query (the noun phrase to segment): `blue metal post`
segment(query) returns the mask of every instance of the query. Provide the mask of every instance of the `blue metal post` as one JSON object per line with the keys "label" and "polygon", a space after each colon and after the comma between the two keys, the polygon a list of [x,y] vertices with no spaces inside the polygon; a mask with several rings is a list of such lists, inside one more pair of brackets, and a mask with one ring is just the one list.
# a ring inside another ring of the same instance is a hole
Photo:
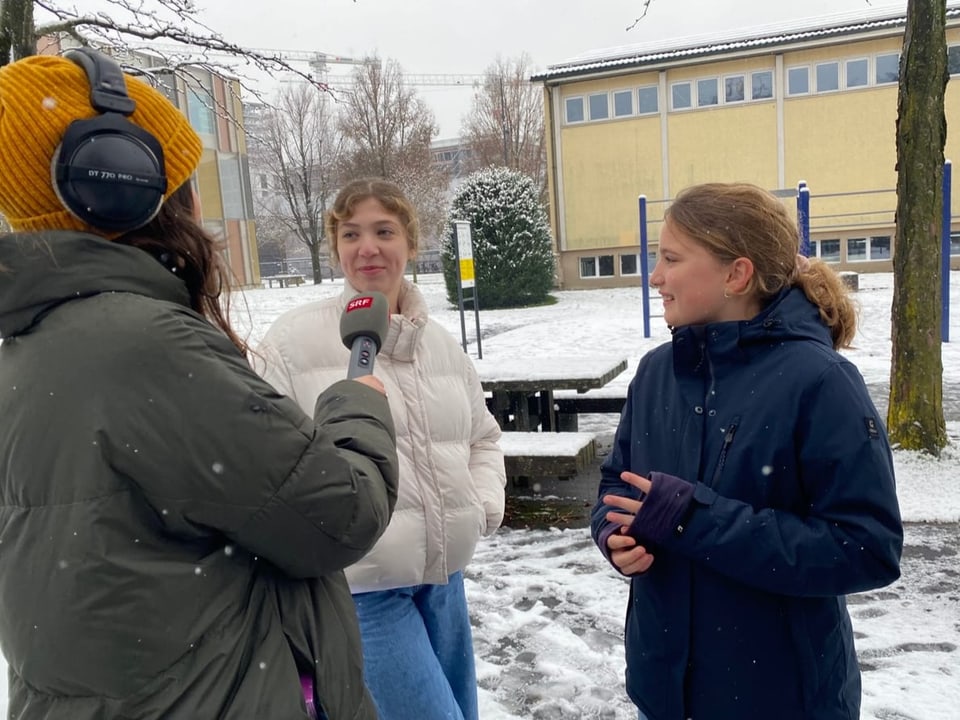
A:
{"label": "blue metal post", "polygon": [[649,283],[648,250],[647,221],[647,197],[641,194],[638,199],[639,209],[640,244],[640,258],[642,297],[642,309],[644,338],[650,338],[650,307],[649,294],[650,290]]}
{"label": "blue metal post", "polygon": [[950,262],[951,240],[951,186],[952,164],[950,160],[945,160],[942,185],[943,191],[942,233],[941,272],[941,289],[942,299],[941,336],[942,342],[949,342],[950,288]]}
{"label": "blue metal post", "polygon": [[810,214],[810,191],[805,181],[800,180],[798,184],[797,205],[797,216],[798,228],[800,236],[800,254],[806,257],[810,257],[810,226],[809,222]]}

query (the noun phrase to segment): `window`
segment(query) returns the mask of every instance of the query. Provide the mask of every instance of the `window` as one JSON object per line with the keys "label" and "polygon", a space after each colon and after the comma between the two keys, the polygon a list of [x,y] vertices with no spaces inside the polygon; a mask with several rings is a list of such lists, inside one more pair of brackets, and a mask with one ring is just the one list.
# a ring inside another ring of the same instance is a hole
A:
{"label": "window", "polygon": [[635,254],[620,254],[620,276],[631,276],[638,275],[640,271],[639,262],[639,255]]}
{"label": "window", "polygon": [[895,83],[899,80],[899,53],[880,55],[876,56],[875,75],[875,82],[878,84]]}
{"label": "window", "polygon": [[580,257],[580,278],[614,277],[614,255],[602,255],[603,256]]}
{"label": "window", "polygon": [[890,236],[871,236],[869,240],[869,256],[870,260],[883,260],[891,258],[891,240]]}
{"label": "window", "polygon": [[609,118],[609,111],[608,96],[605,92],[601,94],[593,94],[589,96],[589,108],[591,120],[600,120]]}
{"label": "window", "polygon": [[839,262],[840,258],[840,239],[821,240],[816,243],[820,258],[825,262]]}
{"label": "window", "polygon": [[692,107],[691,83],[687,82],[676,83],[671,86],[672,109],[686,109]]}
{"label": "window", "polygon": [[891,236],[872,236],[868,238],[848,238],[847,243],[847,261],[852,262],[859,262],[871,260],[885,260],[891,258]]}
{"label": "window", "polygon": [[868,85],[868,63],[867,59],[848,60],[845,67],[846,71],[846,88],[862,87]]}
{"label": "window", "polygon": [[171,103],[178,107],[180,105],[176,88],[176,80],[174,74],[167,72],[157,72],[154,77],[157,81],[156,89],[162,93]]}
{"label": "window", "polygon": [[951,233],[950,238],[950,256],[960,256],[960,233]]}
{"label": "window", "polygon": [[717,78],[710,78],[697,81],[698,105],[699,107],[717,105],[719,101],[718,90],[718,82]]}
{"label": "window", "polygon": [[244,210],[244,197],[237,155],[221,154],[218,162],[224,219],[242,219],[246,217]]}
{"label": "window", "polygon": [[839,88],[839,62],[829,62],[816,65],[816,74],[817,92],[824,92],[837,91]]}
{"label": "window", "polygon": [[788,94],[791,95],[805,94],[809,92],[809,73],[807,67],[795,67],[788,70]]}
{"label": "window", "polygon": [[638,89],[638,114],[644,114],[656,113],[659,111],[658,102],[658,89],[655,85],[648,87],[643,87]]}
{"label": "window", "polygon": [[208,90],[190,88],[187,93],[188,107],[188,118],[191,125],[199,135],[215,136],[215,116],[212,107],[213,99]]}
{"label": "window", "polygon": [[583,122],[585,118],[583,97],[567,98],[565,102],[566,112],[566,123],[574,123]]}
{"label": "window", "polygon": [[947,60],[948,70],[951,75],[960,73],[960,45],[948,46],[947,53]]}
{"label": "window", "polygon": [[771,70],[752,73],[751,77],[752,99],[756,100],[772,98],[773,94],[773,75]]}
{"label": "window", "polygon": [[745,98],[744,85],[744,76],[741,75],[726,77],[724,80],[724,98],[726,103],[742,102]]}
{"label": "window", "polygon": [[618,91],[613,94],[614,104],[614,113],[615,117],[629,116],[633,114],[633,93],[629,90],[624,91]]}
{"label": "window", "polygon": [[866,238],[847,238],[847,262],[858,262],[867,260],[867,242]]}

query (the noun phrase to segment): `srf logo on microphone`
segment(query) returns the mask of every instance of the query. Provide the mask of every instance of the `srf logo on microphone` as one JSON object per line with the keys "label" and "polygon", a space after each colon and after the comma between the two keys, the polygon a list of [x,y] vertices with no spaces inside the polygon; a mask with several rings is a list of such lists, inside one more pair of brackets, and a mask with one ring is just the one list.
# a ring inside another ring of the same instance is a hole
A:
{"label": "srf logo on microphone", "polygon": [[363,296],[361,297],[357,297],[353,299],[347,304],[345,312],[349,313],[354,310],[370,308],[373,304],[374,300],[372,296]]}

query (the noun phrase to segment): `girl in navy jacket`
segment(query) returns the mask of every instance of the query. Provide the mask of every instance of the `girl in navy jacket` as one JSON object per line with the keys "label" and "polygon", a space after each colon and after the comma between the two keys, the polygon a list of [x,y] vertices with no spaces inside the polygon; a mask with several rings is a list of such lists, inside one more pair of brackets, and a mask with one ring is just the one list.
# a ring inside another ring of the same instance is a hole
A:
{"label": "girl in navy jacket", "polygon": [[775,717],[785,720],[854,720],[859,717],[860,677],[844,595],[887,585],[899,577],[902,531],[888,437],[857,368],[836,351],[851,344],[855,333],[856,311],[836,273],[822,262],[798,256],[798,232],[782,203],[764,190],[747,184],[704,184],[683,190],[666,212],[652,285],[658,288],[674,339],[644,356],[632,381],[611,454],[603,464],[598,500],[592,515],[592,536],[612,565],[631,580],[625,632],[627,692],[648,720],[736,720]]}

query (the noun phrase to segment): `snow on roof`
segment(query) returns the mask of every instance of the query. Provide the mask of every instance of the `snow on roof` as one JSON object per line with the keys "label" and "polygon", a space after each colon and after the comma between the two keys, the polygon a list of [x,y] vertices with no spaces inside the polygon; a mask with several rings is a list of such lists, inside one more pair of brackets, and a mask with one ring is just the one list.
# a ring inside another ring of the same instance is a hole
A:
{"label": "snow on roof", "polygon": [[[888,9],[884,15],[870,18],[861,13],[844,13],[818,18],[808,18],[788,23],[757,26],[739,31],[678,38],[661,42],[621,46],[590,51],[549,67],[546,71],[532,75],[532,81],[572,77],[589,73],[619,68],[638,67],[691,57],[705,56],[751,49],[778,46],[820,38],[836,37],[851,34],[895,28],[905,25],[907,17],[901,12],[891,16]],[[960,19],[960,6],[947,8],[947,19]]]}

